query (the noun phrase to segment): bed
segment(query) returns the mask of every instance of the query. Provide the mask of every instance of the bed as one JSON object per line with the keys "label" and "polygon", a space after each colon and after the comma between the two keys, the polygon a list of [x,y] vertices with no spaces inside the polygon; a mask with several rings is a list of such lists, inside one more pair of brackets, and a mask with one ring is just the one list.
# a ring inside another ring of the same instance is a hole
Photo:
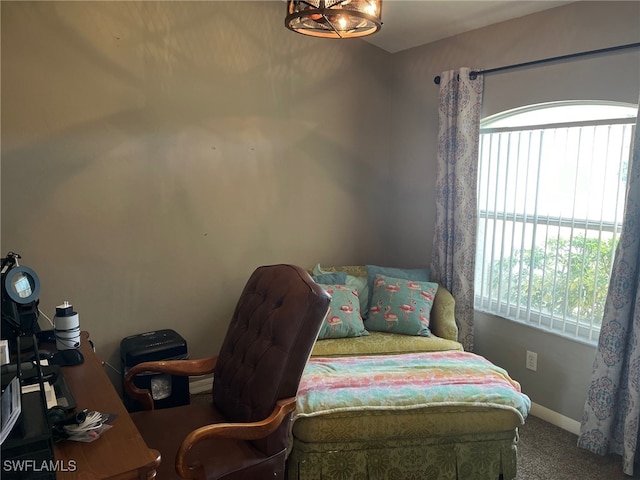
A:
{"label": "bed", "polygon": [[[514,479],[517,471],[517,432],[530,410],[530,400],[506,371],[478,355],[463,351],[461,344],[456,341],[457,331],[453,314],[454,301],[449,292],[439,286],[433,300],[427,334],[410,335],[389,331],[367,331],[367,321],[362,322],[366,333],[347,337],[322,338],[317,341],[300,384],[297,407],[292,420],[292,442],[287,464],[287,479],[291,480],[474,479]],[[371,266],[361,267],[333,267],[312,271],[318,280],[326,281],[322,274],[339,272],[347,273],[353,286],[353,277],[365,278]],[[369,298],[360,298],[363,310],[371,309],[373,295],[360,291]],[[368,288],[372,288],[376,276],[369,276]]]}

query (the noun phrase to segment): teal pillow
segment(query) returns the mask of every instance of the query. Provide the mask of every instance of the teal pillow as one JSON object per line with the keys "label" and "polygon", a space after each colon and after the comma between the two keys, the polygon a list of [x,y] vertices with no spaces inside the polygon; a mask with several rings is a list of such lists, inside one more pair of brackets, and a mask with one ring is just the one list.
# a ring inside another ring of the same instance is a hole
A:
{"label": "teal pillow", "polygon": [[438,287],[438,283],[426,282],[389,277],[378,274],[374,280],[369,313],[365,323],[366,329],[372,331],[380,331],[419,336],[429,336],[430,315],[433,303]]}
{"label": "teal pillow", "polygon": [[389,267],[385,267],[373,265],[367,265],[367,280],[369,296],[369,302],[366,307],[371,307],[371,297],[373,290],[373,285],[376,275],[381,275],[400,279],[404,279],[428,282],[430,281],[430,272],[428,268],[413,269],[409,269]]}
{"label": "teal pillow", "polygon": [[344,272],[334,272],[332,273],[323,273],[316,275],[312,275],[312,279],[318,284],[341,285],[346,285],[347,274]]}
{"label": "teal pillow", "polygon": [[362,318],[360,314],[360,307],[357,290],[347,285],[320,285],[332,296],[327,315],[319,332],[318,339],[354,337],[369,335],[364,326]]}
{"label": "teal pillow", "polygon": [[366,277],[358,277],[347,274],[346,285],[353,287],[357,290],[360,304],[360,311],[362,318],[366,318],[368,313],[369,299],[369,290]]}
{"label": "teal pillow", "polygon": [[[344,272],[335,272],[338,273],[345,273],[346,277],[344,284],[357,288],[360,305],[360,313],[362,318],[366,318],[370,299],[370,290],[368,286],[368,282],[367,277],[359,277],[347,274]],[[322,270],[320,265],[317,263],[312,272],[314,277],[321,275],[329,274],[332,272],[326,272]],[[325,282],[328,284],[333,282]],[[316,283],[322,283],[321,281]]]}

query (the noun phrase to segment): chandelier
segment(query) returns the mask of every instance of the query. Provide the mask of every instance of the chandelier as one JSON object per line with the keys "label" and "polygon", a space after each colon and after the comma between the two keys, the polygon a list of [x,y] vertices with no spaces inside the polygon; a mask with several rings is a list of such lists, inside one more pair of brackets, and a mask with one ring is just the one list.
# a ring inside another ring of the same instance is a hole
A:
{"label": "chandelier", "polygon": [[316,37],[331,38],[348,38],[361,37],[375,33],[381,28],[381,12],[382,0],[287,0],[287,15],[285,21],[286,27],[295,32]]}

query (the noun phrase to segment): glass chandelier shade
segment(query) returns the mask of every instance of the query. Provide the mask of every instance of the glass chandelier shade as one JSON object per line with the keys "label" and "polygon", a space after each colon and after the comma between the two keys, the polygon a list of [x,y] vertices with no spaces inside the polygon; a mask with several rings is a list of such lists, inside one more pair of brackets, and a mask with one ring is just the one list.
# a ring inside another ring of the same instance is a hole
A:
{"label": "glass chandelier shade", "polygon": [[351,38],[367,36],[376,32],[382,27],[381,14],[382,0],[287,0],[287,15],[285,21],[286,27],[295,32],[316,37],[329,38]]}

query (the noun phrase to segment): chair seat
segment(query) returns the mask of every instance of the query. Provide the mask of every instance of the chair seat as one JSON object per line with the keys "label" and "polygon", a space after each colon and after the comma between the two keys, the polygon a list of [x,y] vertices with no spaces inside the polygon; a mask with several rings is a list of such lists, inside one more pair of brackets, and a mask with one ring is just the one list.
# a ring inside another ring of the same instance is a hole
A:
{"label": "chair seat", "polygon": [[[158,450],[161,455],[161,462],[157,472],[157,479],[162,480],[180,479],[175,470],[175,455],[182,440],[192,431],[202,426],[226,421],[213,405],[199,403],[172,408],[131,413],[133,420],[149,447]],[[251,446],[250,442],[214,439],[199,443],[189,452],[188,457],[204,464],[207,472],[207,479],[248,480],[261,477],[262,472],[270,472],[272,478],[284,478],[284,471],[278,466],[284,462],[285,450],[270,457]],[[273,471],[279,472],[274,476]]]}

